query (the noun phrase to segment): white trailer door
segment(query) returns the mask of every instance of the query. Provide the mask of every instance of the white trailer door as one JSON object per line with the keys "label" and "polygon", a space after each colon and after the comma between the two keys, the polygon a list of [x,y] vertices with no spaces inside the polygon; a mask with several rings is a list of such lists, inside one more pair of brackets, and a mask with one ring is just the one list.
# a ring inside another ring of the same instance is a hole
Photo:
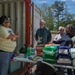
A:
{"label": "white trailer door", "polygon": [[0,16],[5,15],[11,18],[11,21],[12,27],[11,27],[15,33],[18,29],[19,35],[19,39],[17,40],[17,44],[16,51],[18,51],[22,46],[23,48],[23,46],[25,43],[25,35],[26,31],[25,33],[26,27],[25,29],[26,25],[26,14],[25,16],[26,12],[25,13],[26,9],[25,7],[26,7],[25,1],[24,3],[24,0],[0,0]]}
{"label": "white trailer door", "polygon": [[41,12],[39,8],[33,3],[32,4],[32,44],[35,49],[36,44],[35,35],[36,31],[39,27],[39,25],[41,17]]}

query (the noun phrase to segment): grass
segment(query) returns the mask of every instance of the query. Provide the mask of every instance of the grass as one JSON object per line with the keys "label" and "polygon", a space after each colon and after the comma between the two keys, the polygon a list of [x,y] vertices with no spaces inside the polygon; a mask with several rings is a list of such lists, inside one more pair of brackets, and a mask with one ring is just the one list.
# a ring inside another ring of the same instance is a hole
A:
{"label": "grass", "polygon": [[57,34],[59,32],[57,31],[50,31],[52,35],[53,34]]}

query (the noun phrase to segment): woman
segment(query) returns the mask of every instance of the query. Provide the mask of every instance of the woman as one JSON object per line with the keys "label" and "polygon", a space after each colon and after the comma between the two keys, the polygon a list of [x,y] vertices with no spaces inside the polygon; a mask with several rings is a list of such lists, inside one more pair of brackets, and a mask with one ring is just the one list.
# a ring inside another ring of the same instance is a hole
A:
{"label": "woman", "polygon": [[[75,28],[72,24],[68,24],[66,27],[66,35],[67,37],[68,35],[71,40],[67,42],[66,43],[66,44],[70,43],[71,47],[73,47],[73,40],[72,39],[75,35]],[[67,38],[66,38],[67,40],[69,39]]]}
{"label": "woman", "polygon": [[69,34],[70,39],[71,38],[75,36],[75,29],[73,25],[72,24],[68,24],[66,27],[66,32],[68,36]]}
{"label": "woman", "polygon": [[62,40],[62,38],[64,35],[65,28],[61,26],[58,28],[58,34],[57,34],[52,42],[56,44],[64,45],[63,44],[64,40]]}
{"label": "woman", "polygon": [[10,27],[11,25],[9,19],[5,16],[1,16],[0,19],[0,75],[7,75],[8,71],[8,69],[10,58],[12,53],[15,49],[16,45],[16,40],[17,40],[19,36],[17,32],[15,35]]}
{"label": "woman", "polygon": [[[72,39],[75,35],[75,28],[72,24],[68,24],[66,27],[66,34],[67,32],[66,36],[67,35]],[[67,70],[68,75],[72,75],[72,70],[70,69]],[[74,71],[74,75],[75,75],[75,69]],[[73,42],[72,43],[73,45]],[[73,47],[73,46],[72,45],[72,47]]]}

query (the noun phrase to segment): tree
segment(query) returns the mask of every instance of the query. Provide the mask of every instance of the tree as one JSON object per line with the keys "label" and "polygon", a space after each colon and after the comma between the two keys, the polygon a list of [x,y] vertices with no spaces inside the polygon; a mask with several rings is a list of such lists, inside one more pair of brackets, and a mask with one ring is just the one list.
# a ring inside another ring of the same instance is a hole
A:
{"label": "tree", "polygon": [[41,14],[42,18],[46,21],[46,26],[51,30],[53,30],[54,26],[53,22],[53,18],[52,15],[53,17],[52,13],[51,8],[48,4],[44,3],[45,4],[42,4],[40,8],[41,10]]}
{"label": "tree", "polygon": [[63,18],[64,13],[65,14],[66,7],[65,9],[66,5],[65,2],[61,2],[55,1],[55,3],[50,7],[52,7],[52,11],[54,15],[53,14],[54,20],[56,23],[57,29],[60,25],[59,23]]}
{"label": "tree", "polygon": [[75,14],[72,14],[68,12],[68,8],[65,2],[58,1],[60,2],[56,1],[55,2],[55,3],[50,6],[50,5],[45,3],[41,5],[40,10],[41,10],[41,14],[42,18],[46,21],[46,25],[50,30],[57,29],[58,29],[59,26],[64,26],[64,27],[69,23],[75,24],[74,20],[75,22]]}

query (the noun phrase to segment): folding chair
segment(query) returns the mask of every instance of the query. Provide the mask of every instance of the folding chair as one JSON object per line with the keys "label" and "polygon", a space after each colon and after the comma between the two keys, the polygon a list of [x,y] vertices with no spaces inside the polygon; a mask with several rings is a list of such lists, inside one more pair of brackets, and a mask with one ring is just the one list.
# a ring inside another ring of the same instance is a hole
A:
{"label": "folding chair", "polygon": [[41,62],[37,62],[37,67],[35,71],[36,75],[56,75],[56,71],[54,67],[50,64],[49,66],[48,64]]}

